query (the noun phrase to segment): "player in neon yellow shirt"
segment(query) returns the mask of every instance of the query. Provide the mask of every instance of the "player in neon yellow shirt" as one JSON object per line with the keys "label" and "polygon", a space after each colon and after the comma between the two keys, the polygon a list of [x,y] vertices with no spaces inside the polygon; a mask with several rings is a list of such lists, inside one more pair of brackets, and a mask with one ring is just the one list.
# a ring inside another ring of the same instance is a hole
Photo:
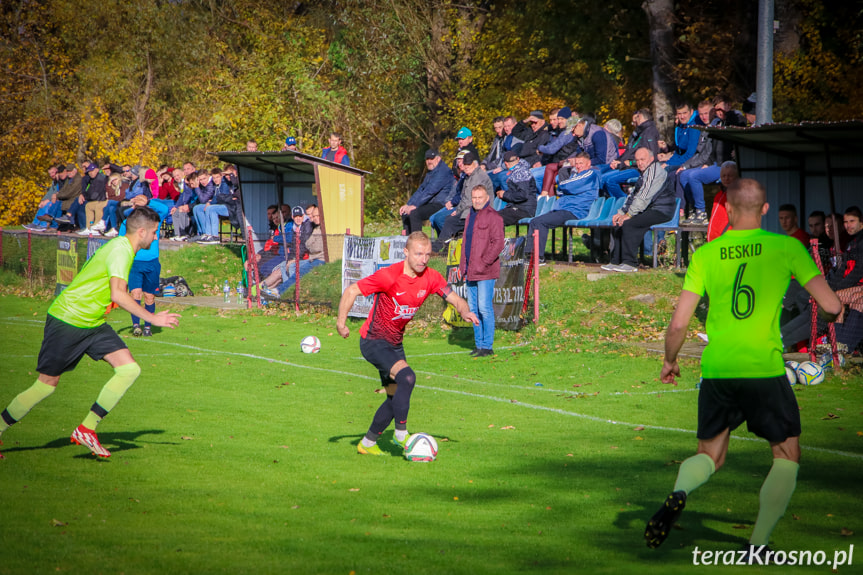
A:
{"label": "player in neon yellow shirt", "polygon": [[745,421],[749,430],[770,443],[774,459],[773,465],[762,486],[758,516],[745,551],[760,562],[772,531],[785,511],[795,488],[799,461],[800,416],[795,396],[785,376],[779,325],[782,299],[793,275],[816,300],[827,321],[833,321],[841,310],[841,304],[799,240],[761,230],[761,218],[769,211],[764,188],[756,180],[742,179],[729,188],[727,210],[732,229],[695,252],[685,278],[683,290],[667,331],[661,381],[671,384],[680,374],[677,358],[687,333],[689,323],[702,296],[709,295],[710,303],[706,325],[709,343],[702,356],[702,381],[698,402],[698,453],[682,462],[673,491],[647,525],[645,538],[649,547],[658,547],[665,539],[685,506],[688,495],[707,480],[724,463],[731,431]]}
{"label": "player in neon yellow shirt", "polygon": [[150,208],[143,207],[135,210],[126,221],[127,234],[111,241],[96,252],[70,284],[49,307],[42,344],[37,365],[38,378],[32,386],[17,396],[0,415],[0,434],[22,418],[38,403],[53,393],[63,372],[73,370],[85,353],[96,361],[103,359],[114,368],[114,375],[106,384],[84,420],[72,434],[71,442],[86,446],[96,456],[109,457],[111,453],[101,446],[95,432],[96,426],[119,401],[140,373],[140,368],[123,341],[106,322],[106,313],[115,305],[160,327],[177,327],[180,315],[168,312],[150,313],[140,306],[127,291],[127,279],[135,254],[141,249],[147,249],[154,240],[160,221],[158,214]]}

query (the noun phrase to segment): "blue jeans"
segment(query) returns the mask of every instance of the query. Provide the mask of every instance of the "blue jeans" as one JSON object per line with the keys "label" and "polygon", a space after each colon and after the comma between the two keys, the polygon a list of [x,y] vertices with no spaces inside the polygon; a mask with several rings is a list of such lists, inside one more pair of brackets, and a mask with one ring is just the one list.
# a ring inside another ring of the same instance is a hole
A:
{"label": "blue jeans", "polygon": [[684,192],[684,198],[687,203],[694,205],[695,209],[701,211],[705,211],[704,189],[703,188],[704,184],[713,183],[719,181],[720,168],[717,164],[706,168],[693,168],[685,170],[678,174],[678,180]]}
{"label": "blue jeans", "polygon": [[229,217],[228,206],[221,204],[212,204],[207,207],[206,212],[207,225],[208,231],[204,232],[209,235],[217,236],[219,232],[219,216]]}
{"label": "blue jeans", "polygon": [[71,223],[81,229],[86,229],[86,218],[85,203],[79,203],[79,199],[75,198],[72,202],[69,211],[71,215]]}
{"label": "blue jeans", "polygon": [[480,321],[479,325],[474,325],[475,344],[477,349],[493,349],[495,320],[493,305],[495,279],[466,282],[469,309],[476,314]]}
{"label": "blue jeans", "polygon": [[[218,216],[210,215],[213,209],[221,206],[224,210],[224,215],[227,215],[227,207],[217,204],[212,204],[208,205],[204,204],[199,204],[193,207],[192,211],[197,227],[199,235],[217,235],[218,231]],[[216,217],[216,226],[214,230],[211,226],[211,218]]]}
{"label": "blue jeans", "polygon": [[48,215],[54,218],[58,217],[62,215],[62,201],[59,200],[55,202],[50,202],[41,208],[39,208],[33,220],[32,225],[34,225],[46,228],[48,227],[57,228],[58,224],[55,222],[45,222],[38,219],[39,216]]}
{"label": "blue jeans", "polygon": [[120,202],[116,200],[109,200],[103,211],[102,219],[105,223],[105,231],[115,228],[119,230],[119,226],[117,213]]}
{"label": "blue jeans", "polygon": [[627,169],[625,170],[613,170],[601,175],[601,188],[605,188],[610,197],[625,197],[626,195],[621,188],[621,184],[625,183],[632,178],[638,178],[640,174],[637,169]]}
{"label": "blue jeans", "polygon": [[[293,263],[285,269],[283,265],[282,272],[282,283],[277,288],[278,293],[281,294],[294,286],[296,282],[296,264]],[[299,273],[300,277],[306,274],[313,269],[313,268],[324,264],[324,260],[317,260],[301,260],[299,266]]]}
{"label": "blue jeans", "polygon": [[447,209],[444,207],[430,216],[429,219],[431,225],[437,234],[437,236],[440,236],[446,217],[455,209]]}

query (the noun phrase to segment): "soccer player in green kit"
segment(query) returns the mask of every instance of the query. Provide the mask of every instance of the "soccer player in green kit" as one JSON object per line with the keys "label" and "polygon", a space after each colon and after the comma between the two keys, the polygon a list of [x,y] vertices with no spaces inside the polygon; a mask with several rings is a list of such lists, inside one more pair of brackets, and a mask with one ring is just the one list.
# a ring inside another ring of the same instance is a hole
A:
{"label": "soccer player in green kit", "polygon": [[657,547],[665,540],[681,513],[691,492],[706,482],[724,462],[731,432],[746,420],[749,431],[768,441],[773,453],[773,465],[762,486],[758,516],[745,551],[748,557],[762,558],[771,533],[786,509],[795,488],[799,462],[800,417],[796,399],[785,375],[779,324],[782,299],[793,275],[815,299],[825,319],[832,322],[840,312],[841,304],[803,246],[795,238],[762,231],[761,220],[768,210],[765,191],[760,183],[751,179],[741,179],[728,190],[727,210],[732,229],[695,252],[685,277],[683,290],[667,331],[661,381],[671,384],[680,374],[677,358],[687,333],[689,323],[702,296],[708,293],[710,301],[706,326],[709,342],[702,355],[702,380],[698,401],[698,453],[682,463],[672,492],[647,524],[645,538],[649,547]]}
{"label": "soccer player in green kit", "polygon": [[38,378],[32,386],[17,396],[0,415],[0,434],[22,418],[37,404],[54,392],[62,374],[75,368],[85,353],[95,360],[103,359],[114,368],[114,376],[107,382],[81,425],[71,435],[72,442],[85,446],[97,456],[109,458],[111,453],[101,445],[95,433],[96,426],[119,401],[138,376],[141,370],[123,341],[106,322],[107,311],[115,304],[126,311],[139,316],[157,326],[175,328],[181,316],[164,311],[154,315],[139,305],[127,291],[127,280],[136,252],[147,249],[154,240],[160,221],[159,214],[147,207],[138,207],[126,221],[127,234],[112,240],[97,251],[68,286],[54,301],[48,310],[42,345],[37,364]]}

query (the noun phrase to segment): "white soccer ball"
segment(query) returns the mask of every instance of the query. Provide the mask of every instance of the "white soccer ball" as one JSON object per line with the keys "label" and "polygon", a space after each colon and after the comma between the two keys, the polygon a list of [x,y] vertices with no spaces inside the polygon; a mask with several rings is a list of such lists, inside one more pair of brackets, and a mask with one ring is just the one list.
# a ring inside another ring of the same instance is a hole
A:
{"label": "white soccer ball", "polygon": [[797,375],[796,370],[787,365],[786,364],[785,369],[787,379],[790,385],[795,385],[797,382]]}
{"label": "white soccer ball", "polygon": [[305,337],[301,342],[301,348],[304,353],[318,353],[321,348],[321,343],[319,339],[315,336],[310,336]]}
{"label": "white soccer ball", "polygon": [[816,363],[811,361],[806,361],[799,364],[797,371],[798,383],[805,385],[816,385],[822,383],[825,377],[824,371],[822,367]]}
{"label": "white soccer ball", "polygon": [[[821,355],[818,362],[824,370],[833,369],[833,358],[832,354],[828,352]],[[838,353],[839,361],[839,367],[844,369],[846,361],[844,354]]]}
{"label": "white soccer ball", "polygon": [[404,455],[407,460],[411,461],[430,462],[435,460],[438,452],[438,446],[436,440],[431,436],[425,433],[416,433],[409,436],[406,441]]}
{"label": "white soccer ball", "polygon": [[798,368],[799,364],[798,362],[791,360],[789,360],[785,362],[785,366],[790,368],[796,372],[797,368]]}

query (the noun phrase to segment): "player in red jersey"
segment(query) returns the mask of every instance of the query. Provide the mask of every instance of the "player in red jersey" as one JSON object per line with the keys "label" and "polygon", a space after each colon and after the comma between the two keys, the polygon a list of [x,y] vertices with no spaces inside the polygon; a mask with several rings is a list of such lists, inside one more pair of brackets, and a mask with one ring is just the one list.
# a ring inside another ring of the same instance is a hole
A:
{"label": "player in red jersey", "polygon": [[453,291],[438,271],[427,267],[432,248],[430,239],[423,232],[415,232],[409,235],[404,249],[406,260],[382,269],[345,289],[340,301],[337,323],[337,332],[346,339],[351,332],[346,325],[347,315],[355,300],[360,294],[367,296],[374,294],[373,308],[361,329],[360,349],[363,357],[379,370],[382,384],[386,389],[387,397],[376,413],[368,431],[356,448],[360,454],[384,455],[376,441],[395,418],[394,442],[403,448],[408,434],[406,422],[410,405],[410,397],[416,381],[415,374],[406,361],[402,343],[406,326],[429,295],[437,294],[453,305],[464,319],[478,325],[480,320],[469,310],[467,302]]}

